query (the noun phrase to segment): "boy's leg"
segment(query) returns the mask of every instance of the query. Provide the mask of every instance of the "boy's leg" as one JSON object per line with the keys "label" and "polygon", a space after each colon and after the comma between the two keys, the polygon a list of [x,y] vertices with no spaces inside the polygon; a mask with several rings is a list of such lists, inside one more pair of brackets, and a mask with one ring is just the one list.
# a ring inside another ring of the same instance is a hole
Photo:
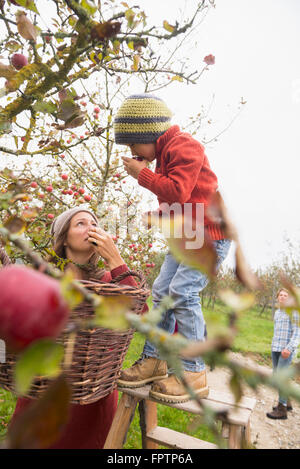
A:
{"label": "boy's leg", "polygon": [[[204,274],[197,270],[192,269],[182,264],[180,264],[170,284],[170,294],[174,301],[174,313],[178,327],[178,332],[191,341],[205,341],[205,325],[199,297],[199,292],[203,290],[208,283],[208,279]],[[151,395],[158,399],[173,402],[182,402],[190,397],[175,376],[171,376],[168,378],[158,382],[152,386]],[[208,387],[206,381],[205,365],[200,356],[189,360],[183,360],[183,365],[187,379],[200,397],[205,397],[208,393]],[[230,240],[221,240],[214,243],[218,258],[217,267],[219,267],[227,255],[230,247]]]}
{"label": "boy's leg", "polygon": [[[119,386],[128,387],[139,387],[153,381],[167,377],[167,363],[164,361],[159,359],[155,346],[148,341],[146,341],[141,358],[129,368],[122,371],[120,377],[117,382]],[[159,307],[161,299],[169,295],[169,286],[171,281],[177,270],[179,265],[171,255],[167,253],[159,275],[155,281],[152,288],[153,308]],[[173,310],[167,310],[164,314],[158,326],[171,333],[173,333],[175,326],[175,320]]]}
{"label": "boy's leg", "polygon": [[[278,405],[273,408],[273,412],[270,412],[266,414],[268,418],[275,419],[287,419],[287,400],[288,402],[287,396],[279,393]],[[293,355],[292,353],[286,360],[281,356],[281,352],[272,352],[273,373],[280,370],[280,369],[288,367],[292,361]]]}
{"label": "boy's leg", "polygon": [[[152,290],[152,295],[153,307],[154,309],[159,307],[162,299],[167,296],[169,296],[169,291],[170,285],[177,271],[180,264],[176,261],[169,252],[166,256],[161,268],[160,273],[153,283]],[[157,326],[158,327],[172,334],[175,328],[175,322],[174,310],[170,309],[165,312]],[[144,346],[143,355],[146,356],[157,357],[158,353],[156,347],[150,342],[147,339]]]}
{"label": "boy's leg", "polygon": [[[292,352],[289,357],[285,359],[281,356],[281,352],[280,355],[278,362],[277,370],[279,371],[280,369],[287,368],[291,364],[293,356]],[[287,406],[287,398],[285,395],[279,394],[279,403],[284,404],[282,405]]]}
{"label": "boy's leg", "polygon": [[[170,294],[174,301],[174,315],[176,319],[178,327],[178,332],[191,341],[205,341],[205,324],[199,294],[207,285],[209,281],[206,275],[199,271],[191,268],[183,264],[180,264],[170,284],[169,290]],[[217,270],[229,252],[230,240],[221,240],[214,243],[217,255]],[[183,360],[183,366],[185,370],[197,372],[204,370],[205,366],[202,359],[200,357],[189,360]]]}

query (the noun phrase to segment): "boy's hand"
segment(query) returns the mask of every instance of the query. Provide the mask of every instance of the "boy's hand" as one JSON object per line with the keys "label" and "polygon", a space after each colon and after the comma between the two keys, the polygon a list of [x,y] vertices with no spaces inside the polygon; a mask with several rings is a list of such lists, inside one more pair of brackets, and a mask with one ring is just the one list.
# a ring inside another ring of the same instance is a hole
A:
{"label": "boy's hand", "polygon": [[124,167],[128,175],[129,175],[137,179],[141,170],[146,167],[147,167],[147,164],[145,160],[141,161],[138,161],[132,158],[125,157],[121,157],[124,163]]}
{"label": "boy's hand", "polygon": [[287,359],[290,355],[291,352],[287,349],[283,349],[281,352],[282,358]]}

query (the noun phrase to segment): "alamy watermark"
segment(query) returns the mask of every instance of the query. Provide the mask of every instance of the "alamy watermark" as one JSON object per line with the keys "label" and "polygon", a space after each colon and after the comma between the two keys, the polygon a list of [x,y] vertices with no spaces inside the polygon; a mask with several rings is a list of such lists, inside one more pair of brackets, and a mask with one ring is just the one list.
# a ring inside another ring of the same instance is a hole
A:
{"label": "alamy watermark", "polygon": [[129,237],[134,238],[137,232],[145,232],[151,227],[154,231],[159,230],[163,234],[166,239],[171,238],[180,238],[185,240],[185,249],[200,249],[204,243],[204,203],[183,203],[185,204],[175,203],[171,204],[165,203],[160,204],[158,211],[151,211],[144,213],[131,213],[131,208],[125,202],[114,211],[111,206],[103,204],[99,205],[97,212],[100,222],[100,226],[105,228],[112,236],[118,235],[122,238]]}

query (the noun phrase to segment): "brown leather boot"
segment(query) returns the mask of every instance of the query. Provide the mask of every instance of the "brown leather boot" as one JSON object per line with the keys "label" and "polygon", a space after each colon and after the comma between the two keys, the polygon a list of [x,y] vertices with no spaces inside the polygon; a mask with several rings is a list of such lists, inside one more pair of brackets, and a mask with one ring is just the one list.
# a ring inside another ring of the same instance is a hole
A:
{"label": "brown leather boot", "polygon": [[274,411],[266,414],[268,418],[275,419],[287,419],[287,407],[285,406],[281,403],[279,403],[277,407]]}
{"label": "brown leather boot", "polygon": [[[180,379],[175,375],[171,375],[165,379],[153,384],[149,393],[149,396],[153,397],[157,400],[173,403],[185,402],[191,399],[190,395],[184,387]],[[195,372],[185,371],[184,374],[186,379],[197,395],[202,398],[207,397],[209,393],[209,389],[207,384],[206,371],[204,370],[200,372]]]}
{"label": "brown leather boot", "polygon": [[120,377],[117,381],[118,386],[123,387],[127,387],[134,388],[143,386],[148,383],[166,378],[167,378],[168,374],[167,369],[167,365],[166,361],[151,357],[144,357],[135,362],[134,365],[129,368],[122,371]]}

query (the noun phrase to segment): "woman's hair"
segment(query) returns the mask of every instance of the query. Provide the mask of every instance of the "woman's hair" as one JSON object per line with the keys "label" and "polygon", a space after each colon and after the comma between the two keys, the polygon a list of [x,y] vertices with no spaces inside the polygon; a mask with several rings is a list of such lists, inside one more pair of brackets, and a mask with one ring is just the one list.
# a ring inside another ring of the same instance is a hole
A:
{"label": "woman's hair", "polygon": [[287,293],[288,295],[289,293],[289,291],[288,290],[284,288],[281,288],[277,291],[276,296],[277,299],[281,291],[283,291]]}
{"label": "woman's hair", "polygon": [[[53,249],[55,253],[49,257],[48,261],[58,265],[62,259],[67,260],[65,245],[69,228],[71,223],[71,218],[65,225],[59,235],[58,235],[54,245],[53,244]],[[87,264],[75,264],[81,270],[82,274],[84,280],[88,280],[92,278],[99,280],[101,279],[106,270],[98,267],[99,257],[101,257],[94,252],[89,259]],[[66,263],[64,267],[65,268],[69,265]]]}

